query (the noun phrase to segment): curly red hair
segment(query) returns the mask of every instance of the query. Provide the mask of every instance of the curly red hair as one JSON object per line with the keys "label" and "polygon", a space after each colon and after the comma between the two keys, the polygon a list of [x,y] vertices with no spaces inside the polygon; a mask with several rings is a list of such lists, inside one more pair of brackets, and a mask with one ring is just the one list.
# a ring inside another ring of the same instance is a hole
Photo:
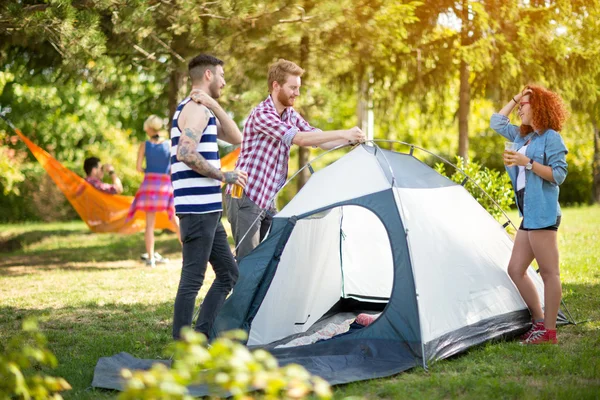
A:
{"label": "curly red hair", "polygon": [[[538,85],[527,85],[524,90],[531,89],[532,93],[528,93],[530,106],[532,111],[532,125],[536,126],[542,134],[548,129],[552,129],[556,131],[561,131],[564,123],[568,117],[569,113],[563,100],[558,94]],[[525,136],[534,130],[532,126],[528,125],[520,125],[520,132],[521,136]]]}

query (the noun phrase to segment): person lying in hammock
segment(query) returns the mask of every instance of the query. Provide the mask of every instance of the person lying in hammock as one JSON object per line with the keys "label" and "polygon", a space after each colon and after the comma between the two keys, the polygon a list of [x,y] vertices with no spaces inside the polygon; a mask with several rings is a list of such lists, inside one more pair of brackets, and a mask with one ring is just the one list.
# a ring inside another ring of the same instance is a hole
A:
{"label": "person lying in hammock", "polygon": [[[109,164],[101,165],[99,157],[90,157],[84,160],[84,170],[87,176],[86,176],[85,180],[97,189],[108,194],[119,194],[123,192],[123,187],[120,179],[116,175],[113,167]],[[111,178],[113,183],[111,185],[102,181],[105,173],[108,173]]]}

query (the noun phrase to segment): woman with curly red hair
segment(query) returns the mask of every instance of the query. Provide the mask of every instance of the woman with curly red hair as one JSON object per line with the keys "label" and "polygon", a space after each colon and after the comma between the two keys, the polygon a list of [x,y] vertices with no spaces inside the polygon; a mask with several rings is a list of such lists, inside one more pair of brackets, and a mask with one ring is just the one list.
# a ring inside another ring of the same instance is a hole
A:
{"label": "woman with curly red hair", "polygon": [[[536,85],[528,85],[522,92],[516,95],[497,113],[491,117],[491,127],[498,133],[516,145],[516,151],[505,151],[504,156],[505,165],[512,182],[519,211],[523,218],[517,233],[508,267],[508,273],[518,289],[530,311],[533,322],[531,329],[521,337],[523,344],[557,343],[556,324],[562,293],[560,278],[557,232],[561,219],[561,210],[558,202],[559,185],[563,183],[567,174],[566,155],[568,151],[559,132],[568,116],[564,102],[558,94]],[[528,267],[536,258],[544,285],[544,310],[532,279],[527,274]],[[521,126],[512,125],[508,117],[516,106],[521,120]]]}

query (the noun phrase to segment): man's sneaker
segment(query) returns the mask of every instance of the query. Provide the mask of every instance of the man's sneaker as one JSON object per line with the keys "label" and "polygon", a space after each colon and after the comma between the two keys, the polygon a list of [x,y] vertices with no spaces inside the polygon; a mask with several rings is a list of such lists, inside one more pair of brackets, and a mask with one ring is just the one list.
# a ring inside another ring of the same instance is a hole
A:
{"label": "man's sneaker", "polygon": [[522,341],[523,341],[527,340],[532,334],[538,331],[542,331],[545,330],[544,322],[542,320],[541,322],[533,323],[532,324],[531,328],[525,333],[518,338]]}
{"label": "man's sneaker", "polygon": [[153,259],[147,259],[145,262],[146,265],[152,268],[155,267],[155,260]]}
{"label": "man's sneaker", "polygon": [[536,331],[530,335],[527,339],[522,341],[521,344],[559,344],[556,335],[556,330],[547,330],[545,329],[540,331]]}

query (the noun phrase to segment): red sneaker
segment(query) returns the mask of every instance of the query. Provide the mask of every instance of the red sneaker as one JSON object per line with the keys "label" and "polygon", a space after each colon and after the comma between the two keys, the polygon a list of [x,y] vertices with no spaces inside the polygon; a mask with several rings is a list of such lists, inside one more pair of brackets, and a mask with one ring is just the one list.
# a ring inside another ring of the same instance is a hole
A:
{"label": "red sneaker", "polygon": [[522,341],[521,344],[558,344],[558,342],[556,334],[556,330],[547,330],[545,329],[541,331],[536,331],[530,335],[527,339]]}
{"label": "red sneaker", "polygon": [[541,322],[533,323],[532,324],[531,328],[526,333],[522,334],[519,338],[522,342],[528,339],[533,333],[537,331],[541,331],[545,330],[544,322],[542,320]]}

